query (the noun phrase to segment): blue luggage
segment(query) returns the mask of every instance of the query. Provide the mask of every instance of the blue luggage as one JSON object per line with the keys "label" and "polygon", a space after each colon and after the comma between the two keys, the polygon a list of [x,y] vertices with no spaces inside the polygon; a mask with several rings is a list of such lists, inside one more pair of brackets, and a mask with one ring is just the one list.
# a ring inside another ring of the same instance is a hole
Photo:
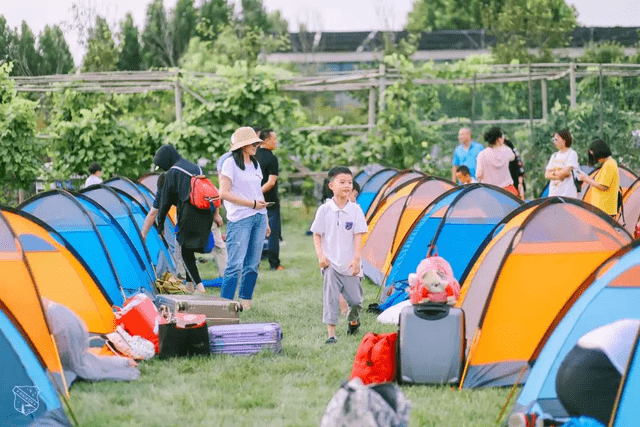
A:
{"label": "blue luggage", "polygon": [[279,324],[275,323],[255,323],[253,324],[217,325],[208,327],[211,354],[251,355],[265,350],[278,353],[282,351],[281,342],[283,335]]}

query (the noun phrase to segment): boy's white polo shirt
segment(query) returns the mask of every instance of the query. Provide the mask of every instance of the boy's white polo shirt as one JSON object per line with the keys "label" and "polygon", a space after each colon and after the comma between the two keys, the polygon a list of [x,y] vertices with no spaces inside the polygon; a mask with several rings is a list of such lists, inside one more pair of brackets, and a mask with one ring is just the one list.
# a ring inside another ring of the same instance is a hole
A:
{"label": "boy's white polo shirt", "polygon": [[[341,210],[336,204],[333,199],[328,199],[325,203],[319,207],[310,229],[314,233],[322,236],[322,249],[329,260],[332,267],[339,273],[345,275],[353,275],[352,271],[349,267],[354,255],[354,235],[360,233],[366,233],[368,229],[364,215],[360,206],[349,201]],[[362,273],[362,269],[360,269],[360,276]]]}

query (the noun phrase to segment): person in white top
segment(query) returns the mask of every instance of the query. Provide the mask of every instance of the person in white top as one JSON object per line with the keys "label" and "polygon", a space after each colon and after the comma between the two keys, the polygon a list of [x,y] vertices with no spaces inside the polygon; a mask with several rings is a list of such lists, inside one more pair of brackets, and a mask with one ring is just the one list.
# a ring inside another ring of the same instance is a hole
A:
{"label": "person in white top", "polygon": [[244,310],[250,308],[254,290],[256,284],[264,239],[270,234],[267,218],[266,204],[261,188],[262,174],[260,166],[254,156],[258,147],[263,142],[251,127],[241,127],[235,131],[231,139],[231,156],[223,161],[220,173],[220,195],[227,213],[227,237],[226,242],[228,258],[223,277],[221,296],[233,300],[240,281],[238,295]]}
{"label": "person in white top", "polygon": [[513,151],[504,144],[505,137],[500,127],[494,126],[485,132],[484,139],[488,146],[477,155],[476,178],[478,182],[498,186],[510,192],[518,198],[519,194],[514,185],[509,169],[509,162],[515,159],[515,155]]}
{"label": "person in white top", "polygon": [[361,208],[350,200],[353,187],[353,175],[347,167],[335,167],[329,171],[329,187],[334,195],[318,208],[314,221],[311,226],[314,238],[314,246],[323,278],[323,323],[327,325],[328,335],[327,344],[337,343],[335,328],[338,320],[339,300],[340,295],[344,296],[349,308],[347,315],[348,324],[347,335],[354,335],[360,326],[359,317],[363,302],[363,292],[360,280],[362,276],[360,256],[361,241],[368,228]]}
{"label": "person in white top", "polygon": [[92,185],[101,184],[103,181],[101,177],[102,173],[102,169],[99,163],[93,161],[89,167],[89,171],[90,175],[85,181],[83,188],[86,188]]}
{"label": "person in white top", "polygon": [[570,416],[574,417],[587,416],[595,419],[607,426],[609,422],[621,379],[626,369],[640,325],[640,319],[622,319],[615,322],[602,326],[587,333],[581,337],[573,348],[567,353],[559,367],[556,376],[556,389],[559,401]]}
{"label": "person in white top", "polygon": [[558,151],[552,155],[545,169],[545,178],[550,180],[548,196],[560,196],[577,198],[577,189],[574,183],[574,176],[580,169],[577,153],[571,148],[572,142],[572,137],[568,129],[563,129],[554,133],[552,140]]}

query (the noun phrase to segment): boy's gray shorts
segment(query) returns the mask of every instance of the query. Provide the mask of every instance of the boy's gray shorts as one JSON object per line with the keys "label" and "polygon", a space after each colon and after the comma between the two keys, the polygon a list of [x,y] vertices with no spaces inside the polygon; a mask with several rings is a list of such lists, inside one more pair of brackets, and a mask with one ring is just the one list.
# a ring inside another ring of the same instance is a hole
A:
{"label": "boy's gray shorts", "polygon": [[349,306],[348,321],[358,320],[361,311],[363,307],[363,291],[360,277],[343,275],[335,271],[330,265],[322,270],[323,282],[323,323],[333,325],[338,324],[339,306],[339,296],[342,294]]}

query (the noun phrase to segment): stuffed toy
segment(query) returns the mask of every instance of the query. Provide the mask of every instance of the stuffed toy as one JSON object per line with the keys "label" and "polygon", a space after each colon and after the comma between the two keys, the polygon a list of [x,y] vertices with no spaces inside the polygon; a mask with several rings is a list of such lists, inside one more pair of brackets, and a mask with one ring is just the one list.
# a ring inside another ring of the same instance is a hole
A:
{"label": "stuffed toy", "polygon": [[445,259],[438,256],[426,258],[420,262],[415,273],[411,273],[408,278],[410,286],[410,299],[413,304],[418,304],[426,302],[439,302],[454,305],[458,300],[460,293],[460,287],[454,276],[450,265]]}

